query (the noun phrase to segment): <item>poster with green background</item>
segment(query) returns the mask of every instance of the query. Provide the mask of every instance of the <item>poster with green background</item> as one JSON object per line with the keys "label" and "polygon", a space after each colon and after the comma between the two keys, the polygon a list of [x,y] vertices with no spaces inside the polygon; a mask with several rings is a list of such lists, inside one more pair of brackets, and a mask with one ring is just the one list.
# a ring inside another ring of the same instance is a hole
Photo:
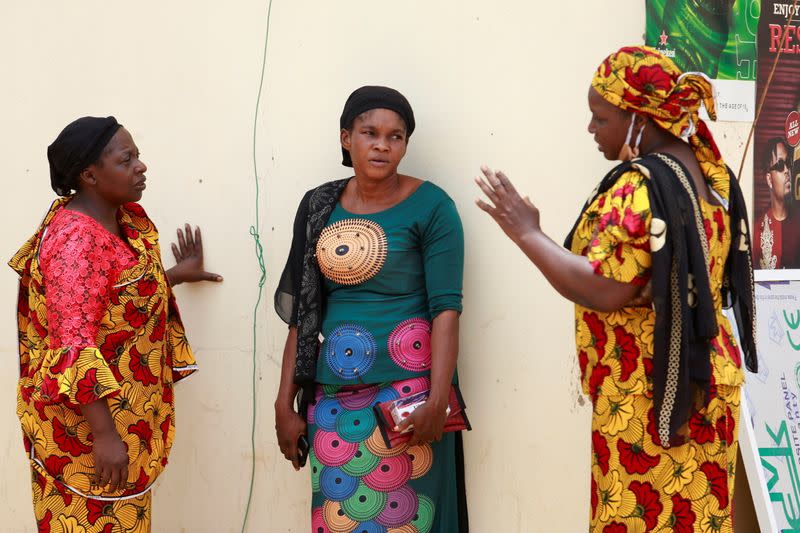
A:
{"label": "poster with green background", "polygon": [[646,0],[646,44],[657,48],[674,60],[682,71],[700,71],[712,78],[717,92],[717,111],[719,120],[752,121],[754,116],[757,63],[756,36],[760,11],[760,0]]}

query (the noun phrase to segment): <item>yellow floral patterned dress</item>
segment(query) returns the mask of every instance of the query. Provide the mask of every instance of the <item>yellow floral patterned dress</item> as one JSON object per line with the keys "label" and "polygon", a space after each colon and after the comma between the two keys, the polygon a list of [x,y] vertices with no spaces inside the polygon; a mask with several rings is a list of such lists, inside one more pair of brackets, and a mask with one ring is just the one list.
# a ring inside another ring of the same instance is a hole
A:
{"label": "yellow floral patterned dress", "polygon": [[[119,222],[125,238],[111,235],[90,217],[64,209],[70,198],[56,200],[36,233],[17,253],[9,264],[20,276],[18,311],[20,366],[17,411],[31,468],[34,509],[39,533],[141,533],[150,531],[150,488],[166,464],[175,434],[173,384],[197,369],[162,266],[156,228],[138,204],[127,204],[120,209]],[[129,451],[129,476],[124,489],[112,493],[93,484],[94,467],[91,430],[80,406],[106,398],[117,430]]]}
{"label": "yellow floral patterned dress", "polygon": [[[733,476],[736,460],[740,387],[744,380],[739,350],[727,319],[722,314],[721,288],[725,264],[731,244],[730,220],[724,208],[699,199],[709,248],[709,273],[719,329],[711,349],[712,367],[711,399],[707,406],[697,406],[681,435],[684,444],[661,448],[655,425],[652,387],[654,314],[652,307],[627,307],[612,313],[599,312],[577,305],[575,311],[576,342],[584,392],[593,399],[590,531],[605,533],[644,532],[732,532]],[[631,169],[584,211],[575,232],[571,251],[586,256],[597,274],[622,282],[644,286],[650,279],[651,214],[644,174]]]}

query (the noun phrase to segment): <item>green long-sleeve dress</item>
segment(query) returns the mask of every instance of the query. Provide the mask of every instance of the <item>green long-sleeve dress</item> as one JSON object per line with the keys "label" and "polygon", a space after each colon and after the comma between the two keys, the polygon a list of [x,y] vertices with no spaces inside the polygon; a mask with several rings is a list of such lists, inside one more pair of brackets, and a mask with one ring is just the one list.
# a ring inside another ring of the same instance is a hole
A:
{"label": "green long-sleeve dress", "polygon": [[438,443],[386,448],[371,408],[377,403],[430,387],[431,347],[431,323],[444,310],[462,311],[463,229],[455,205],[443,190],[426,180],[403,202],[380,212],[363,215],[350,213],[337,203],[317,244],[317,261],[324,277],[325,309],[322,330],[323,341],[317,367],[317,404],[310,407],[308,415],[313,496],[312,507],[312,532],[392,533],[458,532],[459,500],[457,492],[455,438],[450,432]]}

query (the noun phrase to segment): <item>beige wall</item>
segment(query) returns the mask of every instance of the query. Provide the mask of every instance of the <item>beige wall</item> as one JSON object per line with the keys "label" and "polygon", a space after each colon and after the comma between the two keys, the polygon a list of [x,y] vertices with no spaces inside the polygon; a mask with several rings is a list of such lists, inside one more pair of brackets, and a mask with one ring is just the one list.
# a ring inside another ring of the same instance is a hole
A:
{"label": "beige wall", "polygon": [[[258,115],[258,170],[261,181],[262,234],[268,272],[264,303],[258,314],[256,476],[250,532],[308,532],[309,485],[307,471],[296,475],[277,454],[272,408],[285,329],[271,310],[271,296],[285,258],[294,210],[302,192],[324,180],[348,175],[339,162],[337,121],[344,100],[352,89],[367,83],[389,84],[403,91],[414,105],[418,126],[401,170],[441,184],[454,197],[464,221],[468,245],[460,369],[475,431],[466,436],[468,486],[473,532],[584,532],[588,514],[589,410],[577,396],[570,307],[473,203],[477,191],[471,181],[482,162],[503,168],[542,209],[543,226],[557,241],[563,238],[584,198],[610,166],[597,151],[587,128],[586,92],[593,69],[608,51],[642,40],[644,1],[546,2],[450,0],[367,1],[275,0],[262,107]],[[202,371],[177,390],[178,432],[170,467],[155,490],[154,532],[239,532],[250,471],[251,312],[256,298],[258,270],[248,229],[254,221],[252,127],[266,16],[265,0],[115,2],[81,0],[0,3],[0,50],[4,50],[0,102],[5,125],[0,129],[5,185],[0,255],[7,259],[32,232],[51,199],[44,148],[64,125],[76,116],[113,114],[130,129],[150,169],[144,204],[169,242],[175,226],[186,220],[203,224],[209,268],[226,275],[223,286],[180,287],[177,294]],[[0,328],[0,435],[3,481],[0,485],[1,531],[33,531],[27,470],[14,411],[16,353],[13,308],[16,277],[7,269],[0,271],[0,301],[6,302]],[[713,128],[730,163],[738,165],[747,125],[723,124]],[[744,173],[745,193],[749,197],[750,173]]]}

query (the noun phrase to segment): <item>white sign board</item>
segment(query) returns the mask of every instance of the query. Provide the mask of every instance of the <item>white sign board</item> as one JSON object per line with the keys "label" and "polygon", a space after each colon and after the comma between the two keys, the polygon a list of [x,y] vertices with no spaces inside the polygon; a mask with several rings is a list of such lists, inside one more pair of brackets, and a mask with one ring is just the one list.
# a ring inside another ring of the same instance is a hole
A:
{"label": "white sign board", "polygon": [[759,373],[747,373],[741,416],[740,443],[750,485],[762,532],[800,533],[800,271],[756,271],[757,344]]}

